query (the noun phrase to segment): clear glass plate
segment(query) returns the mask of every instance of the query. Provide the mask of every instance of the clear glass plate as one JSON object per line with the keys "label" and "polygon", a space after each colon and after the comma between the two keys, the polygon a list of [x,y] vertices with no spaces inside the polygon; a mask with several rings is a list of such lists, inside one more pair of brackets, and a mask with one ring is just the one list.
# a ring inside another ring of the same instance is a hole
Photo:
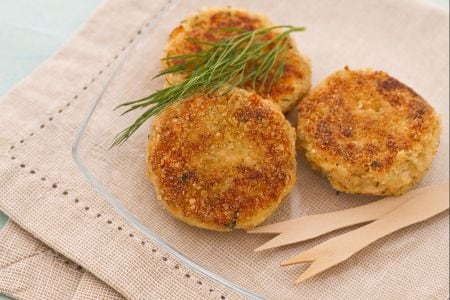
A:
{"label": "clear glass plate", "polygon": [[[385,37],[388,31],[384,20],[359,19],[357,28],[348,20],[349,12],[340,10],[338,6],[329,5],[333,1],[306,1],[308,10],[303,10],[298,1],[251,0],[246,1],[230,0],[223,1],[191,0],[187,1],[168,1],[157,13],[150,24],[123,56],[103,91],[94,104],[81,128],[73,149],[75,162],[93,185],[120,213],[138,228],[151,240],[186,264],[226,286],[252,298],[293,299],[302,294],[300,290],[307,288],[310,292],[319,291],[325,287],[337,295],[344,289],[349,288],[345,282],[336,281],[325,273],[310,281],[307,286],[295,286],[291,283],[304,270],[305,266],[281,268],[279,262],[324,240],[320,238],[313,241],[258,253],[252,251],[268,240],[268,236],[250,235],[242,231],[227,233],[212,232],[192,227],[172,218],[156,200],[154,189],[145,176],[145,155],[148,125],[143,126],[122,146],[109,149],[115,135],[134,121],[136,114],[121,115],[113,110],[118,104],[143,97],[162,87],[162,80],[151,80],[160,69],[160,59],[169,33],[184,18],[201,7],[229,5],[265,14],[277,24],[288,24],[308,27],[307,31],[294,36],[301,51],[312,59],[314,78],[322,78],[347,64],[351,66],[369,66],[390,71],[402,78],[411,79],[408,73],[402,73],[404,69],[395,70],[395,63],[402,64],[402,49],[386,49],[386,53],[380,53],[381,60],[375,56],[363,55],[360,50],[367,43],[389,42],[393,37]],[[372,199],[366,197],[337,194],[321,176],[313,172],[300,157],[298,163],[298,184],[267,223],[271,223],[303,215],[328,212],[363,204]],[[356,14],[367,9],[376,10],[376,3],[368,1],[358,1],[353,3]],[[367,27],[380,26],[379,34],[375,36],[364,36]],[[318,21],[316,17],[318,10],[330,22]],[[344,275],[349,266],[344,263],[339,267]],[[322,46],[328,39],[335,39],[331,46]],[[336,50],[331,47],[340,47],[344,45],[348,48]],[[336,43],[336,34],[343,43]],[[289,117],[294,120],[295,111]],[[355,269],[356,273],[366,271]]]}

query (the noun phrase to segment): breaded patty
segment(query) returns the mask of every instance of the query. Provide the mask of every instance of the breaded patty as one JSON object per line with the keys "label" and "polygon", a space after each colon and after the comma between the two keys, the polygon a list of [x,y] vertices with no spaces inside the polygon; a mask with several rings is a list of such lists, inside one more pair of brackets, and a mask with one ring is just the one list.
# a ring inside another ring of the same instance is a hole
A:
{"label": "breaded patty", "polygon": [[[250,13],[246,11],[227,7],[203,10],[191,16],[185,20],[171,32],[165,51],[164,57],[190,54],[201,51],[203,46],[186,39],[188,37],[203,41],[217,41],[236,34],[235,32],[227,32],[216,29],[231,28],[237,28],[249,31],[273,26],[267,18],[261,15]],[[260,95],[271,100],[275,103],[279,105],[285,113],[294,107],[310,88],[311,84],[311,69],[309,60],[299,53],[292,39],[291,40],[287,51],[285,68],[283,76],[273,85],[269,93]],[[174,84],[183,80],[185,75],[177,74],[171,74],[166,77],[166,83],[170,84]],[[258,91],[263,90],[260,83],[256,85]],[[252,86],[240,86],[248,90],[252,90]],[[167,67],[167,61],[163,60],[163,67]],[[170,64],[176,64],[176,61],[171,61]],[[268,83],[266,83],[266,90],[268,90]]]}
{"label": "breaded patty", "polygon": [[147,155],[148,177],[155,187],[159,198],[167,210],[180,220],[197,227],[220,231],[228,231],[234,228],[251,228],[261,223],[275,210],[282,200],[291,191],[296,179],[295,130],[285,119],[279,108],[271,102],[262,98],[255,93],[237,88],[227,94],[214,96],[198,95],[168,108],[155,118],[148,143]]}
{"label": "breaded patty", "polygon": [[440,118],[434,110],[423,98],[410,88],[384,72],[367,69],[355,71],[346,68],[330,76],[313,89],[300,103],[298,118],[298,142],[307,160],[327,177],[334,188],[342,192],[375,195],[399,195],[412,188],[424,175],[429,168],[438,148],[440,135]]}

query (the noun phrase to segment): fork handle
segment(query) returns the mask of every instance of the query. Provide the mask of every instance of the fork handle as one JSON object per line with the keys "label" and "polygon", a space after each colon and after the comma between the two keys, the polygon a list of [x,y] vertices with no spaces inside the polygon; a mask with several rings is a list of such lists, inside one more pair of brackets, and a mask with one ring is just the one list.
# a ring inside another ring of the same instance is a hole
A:
{"label": "fork handle", "polygon": [[415,197],[395,209],[381,218],[352,232],[348,233],[349,237],[351,236],[354,243],[353,254],[375,241],[389,234],[413,224],[423,221],[444,211],[449,208],[449,182],[448,182],[435,186],[435,188],[429,190],[425,198],[424,196]]}
{"label": "fork handle", "polygon": [[398,207],[410,199],[422,193],[427,193],[429,189],[433,189],[435,186],[429,186],[424,188],[416,189],[400,196],[393,196],[384,198],[365,205],[355,207],[343,210],[314,215],[302,216],[302,217],[267,225],[257,227],[248,231],[248,233],[278,233],[297,232],[302,233],[305,231],[314,231],[312,235],[317,236],[338,229],[345,227],[375,220],[381,217],[387,213]]}
{"label": "fork handle", "polygon": [[260,227],[253,229],[248,233],[282,233],[259,247],[254,250],[260,251],[308,240],[338,229],[378,219],[410,200],[423,194],[426,195],[437,187],[429,186],[424,188],[414,190],[401,196],[384,198],[380,200],[361,206],[339,211],[316,215],[312,215]]}

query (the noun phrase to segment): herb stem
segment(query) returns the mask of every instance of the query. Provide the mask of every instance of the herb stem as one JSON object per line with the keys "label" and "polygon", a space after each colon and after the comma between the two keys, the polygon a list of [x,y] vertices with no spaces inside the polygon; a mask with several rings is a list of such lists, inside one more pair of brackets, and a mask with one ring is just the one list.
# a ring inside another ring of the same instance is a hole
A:
{"label": "herb stem", "polygon": [[[288,38],[290,33],[304,31],[305,27],[283,26],[275,26],[251,31],[245,31],[233,28],[221,29],[225,31],[235,32],[238,34],[216,42],[211,42],[188,39],[192,42],[204,45],[205,49],[196,53],[166,57],[165,60],[179,63],[169,66],[157,74],[155,78],[170,74],[186,74],[184,81],[156,91],[147,97],[124,103],[114,109],[126,108],[122,115],[135,110],[146,108],[145,112],[140,115],[131,126],[121,131],[115,138],[111,147],[123,144],[137,130],[150,118],[158,114],[170,106],[198,93],[215,93],[223,87],[228,85],[223,94],[227,93],[237,86],[244,86],[250,84],[256,92],[270,91],[274,82],[283,76],[286,53],[288,49]],[[275,30],[275,37],[269,34]],[[260,90],[256,88],[259,82]]]}

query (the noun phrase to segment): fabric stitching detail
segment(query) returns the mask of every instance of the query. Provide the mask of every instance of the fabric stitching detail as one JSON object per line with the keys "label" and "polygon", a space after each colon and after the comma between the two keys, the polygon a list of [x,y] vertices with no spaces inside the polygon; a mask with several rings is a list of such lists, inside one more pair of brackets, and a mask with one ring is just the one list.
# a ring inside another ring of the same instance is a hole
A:
{"label": "fabric stitching detail", "polygon": [[1,266],[0,265],[0,270],[2,270],[14,265],[22,261],[32,258],[36,256],[38,256],[45,253],[46,252],[51,252],[51,249],[46,249],[28,255],[24,257],[22,257],[5,265]]}
{"label": "fabric stitching detail", "polygon": [[[120,56],[127,48],[136,41],[135,37],[141,35],[144,27],[148,27],[158,14],[154,14],[153,17],[137,30],[135,34],[127,41],[126,45],[121,48],[121,53],[115,54],[112,61],[110,61],[94,75],[91,77],[90,82],[82,87],[82,91],[88,90],[89,86],[93,83],[104,73],[104,69],[111,67],[113,61],[117,60]],[[47,125],[54,120],[56,114],[60,114],[64,112],[66,108],[70,107],[74,101],[79,99],[78,92],[67,102],[49,117],[48,117],[46,121],[40,122],[39,130],[45,129],[46,125]],[[17,162],[18,155],[13,153],[17,151],[17,146],[13,143],[10,147],[10,159]],[[183,277],[187,279],[196,280],[196,284],[203,287],[203,281],[196,279],[188,272],[186,272]],[[168,268],[170,263],[176,261],[171,259],[169,259],[168,255],[162,257],[162,260]],[[169,6],[173,0],[167,0],[165,4],[160,8],[159,13],[164,12]],[[49,251],[53,251],[52,249],[48,249],[34,254],[28,257],[22,258],[25,259]],[[49,176],[42,174],[40,178],[41,182],[47,181]],[[34,169],[29,169],[29,175],[36,175],[39,173]],[[180,265],[177,262],[172,269],[181,271]],[[50,188],[55,190],[59,187],[55,181]],[[19,165],[22,170],[26,169],[27,165],[22,162]],[[158,252],[154,247],[151,251],[154,257]],[[210,294],[214,293],[214,289],[205,287]],[[26,144],[26,139],[22,138],[19,142],[19,144]],[[68,190],[63,190],[62,195],[67,196],[69,195]],[[90,206],[84,206],[84,213],[90,210]],[[95,213],[96,218],[102,217],[102,212]],[[77,265],[76,270],[81,271],[85,270],[81,266]],[[127,234],[131,238],[135,237],[135,233],[131,232]],[[142,247],[148,244],[142,239],[140,239]],[[109,219],[105,222],[109,225],[113,224],[112,220]],[[79,203],[79,198],[74,198],[73,200],[75,204]],[[27,136],[33,137],[35,133],[31,131]],[[116,228],[119,231],[123,231],[123,225]],[[225,295],[221,294],[220,299],[226,299]],[[63,257],[62,255],[57,253],[55,257]],[[68,259],[63,261],[65,264],[69,263]],[[5,267],[1,267],[2,270]]]}

